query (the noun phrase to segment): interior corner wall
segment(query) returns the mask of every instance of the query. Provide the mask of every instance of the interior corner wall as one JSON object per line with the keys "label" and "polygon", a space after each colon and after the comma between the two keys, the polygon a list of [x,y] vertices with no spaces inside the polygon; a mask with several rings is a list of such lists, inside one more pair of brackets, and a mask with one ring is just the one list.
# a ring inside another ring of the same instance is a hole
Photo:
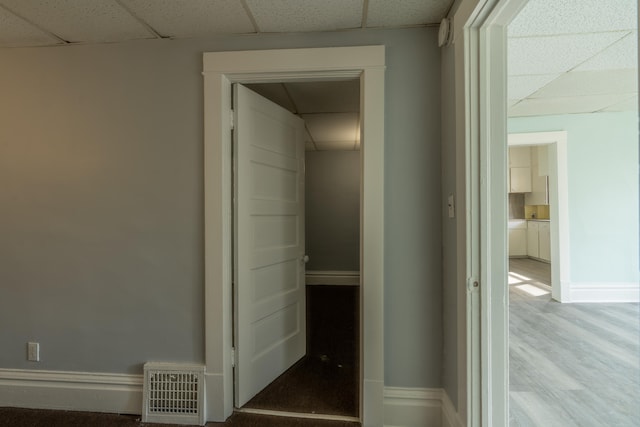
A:
{"label": "interior corner wall", "polygon": [[[444,331],[443,342],[443,386],[452,403],[457,407],[458,403],[458,373],[457,369],[458,351],[458,327],[457,304],[458,299],[457,272],[457,239],[456,218],[450,218],[448,214],[447,200],[449,195],[456,196],[456,162],[455,123],[454,50],[451,46],[442,49],[442,85],[442,179],[441,212],[443,220],[442,235],[443,239],[443,327]],[[459,205],[456,213],[460,214]]]}
{"label": "interior corner wall", "polygon": [[[134,41],[123,43],[36,48],[0,49],[0,236],[0,281],[3,287],[0,302],[0,369],[38,369],[141,374],[143,363],[149,360],[200,363],[204,362],[203,167],[203,106],[202,53],[215,51],[369,45],[386,45],[385,150],[385,383],[403,387],[441,387],[442,354],[440,164],[440,61],[435,28],[391,29],[286,35],[224,36],[206,39]],[[26,362],[26,341],[41,342],[41,362]]]}
{"label": "interior corner wall", "polygon": [[306,254],[311,258],[306,266],[307,270],[322,271],[360,271],[360,180],[361,172],[360,151],[307,151],[305,161],[305,224]]}
{"label": "interior corner wall", "polygon": [[602,284],[635,283],[639,281],[639,263],[638,156],[638,111],[511,118],[507,121],[509,133],[567,130],[567,163],[569,200],[570,280],[572,284],[598,283]]}

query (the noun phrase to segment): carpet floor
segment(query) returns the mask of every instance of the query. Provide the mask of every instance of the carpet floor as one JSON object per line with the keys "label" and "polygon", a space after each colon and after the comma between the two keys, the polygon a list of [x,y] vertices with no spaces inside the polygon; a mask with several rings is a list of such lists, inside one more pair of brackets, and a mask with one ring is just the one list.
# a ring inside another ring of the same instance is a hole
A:
{"label": "carpet floor", "polygon": [[246,404],[245,408],[274,410],[300,413],[337,415],[357,417],[359,404],[359,359],[358,355],[359,339],[358,315],[359,295],[359,288],[352,286],[334,286],[315,285],[307,287],[307,356],[283,374]]}

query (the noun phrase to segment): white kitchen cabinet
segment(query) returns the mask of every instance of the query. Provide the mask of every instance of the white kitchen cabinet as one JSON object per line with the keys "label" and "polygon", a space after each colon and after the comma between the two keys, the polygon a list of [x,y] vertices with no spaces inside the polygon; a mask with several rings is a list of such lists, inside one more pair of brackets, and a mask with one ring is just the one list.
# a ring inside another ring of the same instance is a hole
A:
{"label": "white kitchen cabinet", "polygon": [[531,174],[531,167],[510,167],[509,170],[510,177],[509,182],[509,193],[526,193],[532,191]]}
{"label": "white kitchen cabinet", "polygon": [[539,236],[538,238],[539,230],[539,222],[535,221],[528,221],[527,228],[527,255],[532,257],[539,258]]}
{"label": "white kitchen cabinet", "polygon": [[509,148],[509,167],[531,167],[531,146],[514,146]]}
{"label": "white kitchen cabinet", "polygon": [[525,204],[530,205],[547,205],[549,202],[548,179],[548,163],[547,156],[548,150],[546,145],[539,146],[531,147],[532,154],[531,159],[531,188],[530,192],[525,194]]}
{"label": "white kitchen cabinet", "polygon": [[527,223],[527,256],[550,262],[550,225],[549,221],[537,221],[529,220]]}
{"label": "white kitchen cabinet", "polygon": [[509,147],[508,170],[508,193],[524,193],[531,192],[531,147],[527,146],[523,147]]}
{"label": "white kitchen cabinet", "polygon": [[539,248],[539,258],[548,261],[551,259],[550,254],[550,222],[539,222],[538,242]]}
{"label": "white kitchen cabinet", "polygon": [[527,257],[527,229],[509,229],[508,235],[509,241],[508,239],[509,257]]}

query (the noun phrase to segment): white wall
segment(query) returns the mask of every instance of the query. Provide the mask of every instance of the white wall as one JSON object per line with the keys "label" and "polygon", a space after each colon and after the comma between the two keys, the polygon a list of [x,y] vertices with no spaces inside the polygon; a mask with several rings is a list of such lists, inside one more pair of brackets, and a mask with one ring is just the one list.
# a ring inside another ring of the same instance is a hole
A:
{"label": "white wall", "polygon": [[622,283],[637,284],[639,280],[638,224],[639,220],[638,207],[638,112],[626,112],[511,118],[508,123],[509,133],[567,130],[567,166],[569,197],[570,280],[572,284],[589,284],[614,285]]}
{"label": "white wall", "polygon": [[[409,387],[441,387],[442,340],[440,174],[440,62],[435,29],[416,29],[225,37],[204,40],[142,41],[117,44],[0,50],[0,236],[0,347],[0,368],[140,373],[142,362],[149,360],[203,362],[203,124],[202,51],[386,44],[387,59],[386,84],[385,224],[385,384]],[[25,343],[30,340],[41,342],[41,363],[26,362]]]}

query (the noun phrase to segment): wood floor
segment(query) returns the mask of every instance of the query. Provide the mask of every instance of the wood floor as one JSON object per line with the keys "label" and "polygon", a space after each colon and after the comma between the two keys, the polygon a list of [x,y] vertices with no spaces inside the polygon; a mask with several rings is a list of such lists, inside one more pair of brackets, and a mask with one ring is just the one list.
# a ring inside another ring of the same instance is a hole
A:
{"label": "wood floor", "polygon": [[638,304],[561,304],[550,299],[550,270],[548,264],[528,259],[511,259],[509,287],[510,307],[509,379],[510,387],[510,426],[581,426],[640,426],[640,313]]}

